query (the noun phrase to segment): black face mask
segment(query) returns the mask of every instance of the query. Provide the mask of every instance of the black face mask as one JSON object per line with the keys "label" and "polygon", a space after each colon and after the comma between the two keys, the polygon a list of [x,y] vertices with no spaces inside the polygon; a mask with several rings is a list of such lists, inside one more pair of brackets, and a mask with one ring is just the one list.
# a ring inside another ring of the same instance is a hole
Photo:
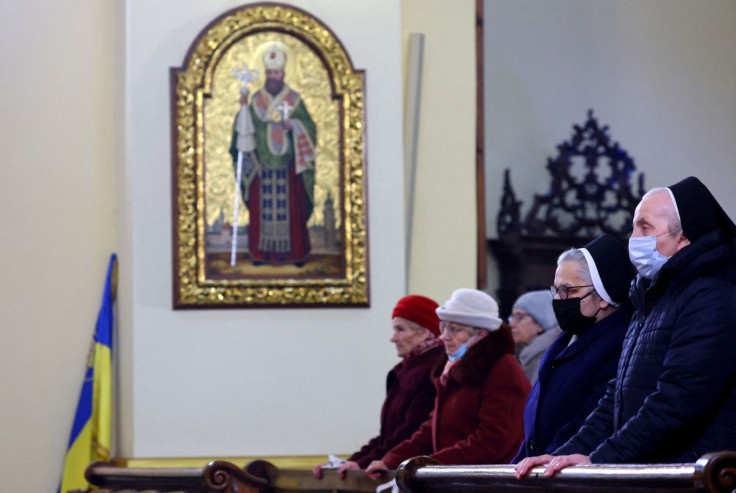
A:
{"label": "black face mask", "polygon": [[580,335],[584,332],[596,322],[596,316],[598,312],[593,316],[589,317],[582,314],[580,308],[580,303],[583,298],[553,299],[552,302],[553,309],[559,325],[562,330],[576,335]]}

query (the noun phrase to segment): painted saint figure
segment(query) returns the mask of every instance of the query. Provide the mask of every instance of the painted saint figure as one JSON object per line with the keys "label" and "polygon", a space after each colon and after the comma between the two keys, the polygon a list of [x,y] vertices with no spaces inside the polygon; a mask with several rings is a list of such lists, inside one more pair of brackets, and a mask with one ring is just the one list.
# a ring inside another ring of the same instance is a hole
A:
{"label": "painted saint figure", "polygon": [[275,43],[263,54],[266,82],[250,99],[245,84],[240,97],[241,109],[235,119],[230,150],[234,163],[238,163],[239,153],[242,165],[241,194],[250,215],[248,238],[248,249],[254,265],[293,263],[299,267],[303,265],[311,249],[307,223],[313,210],[314,175],[316,151],[316,127],[300,95],[284,83],[285,53]]}

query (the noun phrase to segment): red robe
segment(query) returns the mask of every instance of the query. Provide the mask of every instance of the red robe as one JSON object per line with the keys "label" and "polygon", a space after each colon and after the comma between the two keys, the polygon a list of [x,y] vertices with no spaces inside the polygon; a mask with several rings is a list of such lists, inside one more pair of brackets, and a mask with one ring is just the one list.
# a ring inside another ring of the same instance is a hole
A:
{"label": "red robe", "polygon": [[249,196],[246,205],[251,213],[248,234],[248,247],[251,258],[256,261],[261,261],[269,263],[278,263],[299,261],[305,258],[312,249],[307,226],[307,222],[311,213],[310,203],[303,180],[296,175],[294,166],[288,166],[288,186],[292,196],[289,202],[291,250],[283,252],[274,252],[264,251],[259,247],[261,220],[260,213],[261,183],[260,176],[256,175],[250,185],[249,190]]}

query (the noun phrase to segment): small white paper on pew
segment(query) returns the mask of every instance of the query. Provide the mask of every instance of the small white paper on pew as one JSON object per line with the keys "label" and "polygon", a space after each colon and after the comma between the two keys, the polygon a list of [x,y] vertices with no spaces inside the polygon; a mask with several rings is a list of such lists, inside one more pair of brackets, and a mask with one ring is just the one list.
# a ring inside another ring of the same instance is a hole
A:
{"label": "small white paper on pew", "polygon": [[333,454],[328,454],[328,461],[324,464],[322,466],[323,469],[335,469],[347,462],[347,461]]}
{"label": "small white paper on pew", "polygon": [[395,478],[390,481],[382,484],[377,487],[376,489],[376,493],[380,493],[384,491],[389,491],[389,488],[391,493],[399,493],[399,489],[397,484]]}

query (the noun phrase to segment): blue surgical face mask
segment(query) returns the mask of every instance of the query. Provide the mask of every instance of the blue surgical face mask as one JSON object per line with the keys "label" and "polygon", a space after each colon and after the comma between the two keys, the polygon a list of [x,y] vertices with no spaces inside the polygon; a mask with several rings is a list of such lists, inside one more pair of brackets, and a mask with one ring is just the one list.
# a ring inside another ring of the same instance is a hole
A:
{"label": "blue surgical face mask", "polygon": [[453,354],[448,354],[448,359],[451,361],[455,361],[461,358],[466,352],[468,348],[466,343],[462,343],[456,350]]}
{"label": "blue surgical face mask", "polygon": [[662,267],[670,258],[663,255],[657,250],[656,245],[657,239],[674,233],[678,231],[674,231],[658,236],[631,237],[628,244],[629,256],[631,261],[641,276],[651,280],[655,279]]}
{"label": "blue surgical face mask", "polygon": [[469,346],[477,339],[478,335],[477,331],[474,332],[468,340],[457,348],[453,354],[448,355],[448,359],[453,362],[463,357],[467,351]]}

